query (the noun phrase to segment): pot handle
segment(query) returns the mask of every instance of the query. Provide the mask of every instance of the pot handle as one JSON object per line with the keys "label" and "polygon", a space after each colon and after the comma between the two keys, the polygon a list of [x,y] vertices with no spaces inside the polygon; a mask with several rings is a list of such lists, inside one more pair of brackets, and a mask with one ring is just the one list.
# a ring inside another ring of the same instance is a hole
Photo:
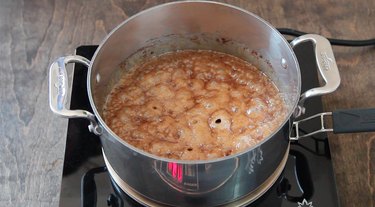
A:
{"label": "pot handle", "polygon": [[[375,132],[375,107],[370,109],[351,109],[337,110],[333,112],[326,112],[320,113],[298,121],[293,122],[292,128],[290,136],[290,140],[297,140],[300,138],[311,136],[318,133],[327,132],[332,132],[336,134],[344,133],[367,132]],[[316,118],[320,118],[321,128],[312,132],[306,134],[300,135],[299,132],[299,125],[309,121]],[[327,116],[332,116],[332,127],[326,127],[325,120]],[[294,135],[291,134],[294,133]]]}
{"label": "pot handle", "polygon": [[311,41],[314,47],[315,55],[317,66],[321,76],[325,82],[325,85],[315,88],[310,89],[305,92],[301,95],[295,117],[297,117],[304,114],[305,110],[303,106],[306,99],[316,96],[323,95],[330,93],[334,91],[339,87],[340,83],[340,77],[339,73],[333,53],[331,45],[328,40],[324,37],[319,35],[313,34],[307,34],[296,38],[290,43],[293,48],[301,43],[308,42],[306,41]]}
{"label": "pot handle", "polygon": [[79,63],[89,67],[90,61],[82,56],[75,55],[69,56],[61,57],[51,64],[49,72],[49,103],[51,111],[54,113],[65,118],[87,118],[90,122],[89,131],[95,133],[93,134],[99,135],[102,133],[102,129],[98,124],[95,117],[91,112],[84,110],[71,110],[66,108],[67,96],[68,91],[69,91],[67,70],[65,66],[69,63]]}

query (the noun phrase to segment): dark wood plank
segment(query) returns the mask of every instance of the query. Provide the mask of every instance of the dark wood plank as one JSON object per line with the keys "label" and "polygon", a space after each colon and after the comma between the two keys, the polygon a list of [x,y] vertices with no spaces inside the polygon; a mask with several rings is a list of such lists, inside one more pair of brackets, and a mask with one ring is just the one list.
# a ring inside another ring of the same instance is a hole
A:
{"label": "dark wood plank", "polygon": [[[85,1],[72,1],[42,0],[38,1],[4,0],[0,2],[0,132],[1,139],[0,150],[0,206],[58,206],[67,121],[53,115],[48,108],[48,66],[53,60],[62,55],[73,53],[76,46],[84,44],[98,44],[109,31],[125,19],[139,11],[164,2],[155,0],[125,1],[118,0],[104,1],[97,0]],[[375,0],[352,1],[348,0],[332,1],[321,0],[315,1],[290,1],[286,0],[238,1],[225,1],[239,6],[257,14],[277,27],[288,27],[332,37],[360,39],[375,37]],[[375,206],[375,136],[372,132],[364,134],[334,135],[330,137],[339,196],[342,206]],[[324,97],[325,110],[332,110],[340,108],[373,107],[375,102],[374,85],[375,47],[357,48],[346,48],[334,47],[335,56],[341,73],[342,85],[336,93]]]}

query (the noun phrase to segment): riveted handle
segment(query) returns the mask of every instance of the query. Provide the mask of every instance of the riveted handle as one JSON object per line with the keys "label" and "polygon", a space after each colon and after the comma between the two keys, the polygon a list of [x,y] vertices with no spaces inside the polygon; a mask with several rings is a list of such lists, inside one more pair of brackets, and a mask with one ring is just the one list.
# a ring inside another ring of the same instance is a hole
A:
{"label": "riveted handle", "polygon": [[315,55],[317,66],[321,76],[325,82],[325,85],[315,88],[310,89],[301,95],[300,100],[298,106],[299,111],[295,114],[296,118],[304,113],[304,109],[303,105],[305,100],[311,97],[323,95],[330,93],[334,91],[339,87],[340,83],[340,77],[339,73],[333,53],[331,45],[328,40],[324,37],[319,35],[313,34],[306,34],[308,35],[303,35],[295,39],[290,43],[293,48],[301,43],[309,41],[313,43]]}
{"label": "riveted handle", "polygon": [[[324,132],[332,132],[336,134],[345,133],[371,132],[375,132],[375,108],[368,109],[347,109],[337,110],[333,112],[325,112],[313,115],[304,119],[293,122],[292,127],[290,131],[289,138],[291,141],[295,141],[301,138],[310,136]],[[300,125],[306,123],[313,119],[320,119],[320,128],[310,132],[306,132],[303,134],[299,134]],[[332,127],[326,127],[325,117],[332,117]]]}
{"label": "riveted handle", "polygon": [[66,69],[66,65],[70,63],[79,63],[89,67],[90,61],[85,58],[80,56],[75,55],[73,56],[69,56],[61,57],[51,64],[49,72],[49,104],[52,111],[56,114],[65,118],[85,118],[90,121],[89,130],[95,134],[100,135],[102,131],[101,127],[98,124],[95,117],[91,112],[84,110],[71,110],[66,108],[67,94],[69,90],[68,81],[68,77]]}

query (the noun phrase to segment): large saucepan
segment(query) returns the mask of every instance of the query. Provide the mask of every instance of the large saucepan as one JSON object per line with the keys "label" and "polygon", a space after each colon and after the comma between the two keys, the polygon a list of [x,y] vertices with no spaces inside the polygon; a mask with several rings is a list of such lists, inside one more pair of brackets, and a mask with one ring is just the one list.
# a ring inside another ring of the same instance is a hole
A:
{"label": "large saucepan", "polygon": [[[303,102],[307,98],[332,92],[340,85],[340,78],[330,44],[323,36],[310,34],[299,37],[289,44],[277,30],[261,18],[245,10],[225,4],[212,2],[185,1],[165,4],[143,11],[128,19],[117,27],[103,40],[91,61],[76,55],[58,58],[50,67],[50,106],[53,112],[66,118],[85,118],[90,120],[89,130],[100,137],[106,163],[112,177],[123,190],[134,196],[139,195],[149,201],[162,204],[184,206],[215,206],[234,201],[256,192],[254,199],[263,193],[276,179],[284,167],[289,148],[290,138],[289,133],[292,126],[298,127],[298,123],[291,124],[290,120],[304,113]],[[218,159],[203,161],[184,161],[162,158],[137,149],[119,138],[103,121],[103,105],[109,91],[124,70],[118,69],[123,60],[128,68],[153,56],[180,49],[209,49],[229,53],[253,63],[274,81],[284,98],[288,112],[282,125],[271,135],[255,146],[241,153]],[[83,110],[70,110],[65,107],[68,91],[67,73],[64,65],[69,63],[79,63],[88,66],[87,86],[89,98],[94,114]],[[311,89],[301,95],[300,91],[301,83],[299,66],[292,48],[302,42],[310,41],[314,44],[317,66],[325,83],[322,87]],[[291,139],[298,139],[298,135]]]}

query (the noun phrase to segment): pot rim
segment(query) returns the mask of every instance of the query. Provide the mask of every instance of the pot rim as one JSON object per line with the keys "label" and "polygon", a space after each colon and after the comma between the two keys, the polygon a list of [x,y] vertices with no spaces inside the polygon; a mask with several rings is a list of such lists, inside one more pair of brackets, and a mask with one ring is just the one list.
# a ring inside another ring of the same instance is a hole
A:
{"label": "pot rim", "polygon": [[158,156],[142,150],[128,143],[122,139],[111,130],[106,124],[102,118],[97,110],[95,103],[92,96],[91,87],[92,67],[103,46],[112,35],[124,25],[133,19],[145,13],[158,8],[165,6],[174,4],[197,3],[214,4],[231,8],[237,10],[253,17],[260,21],[277,34],[281,37],[281,39],[285,44],[290,52],[294,61],[293,64],[295,64],[298,72],[297,77],[297,89],[296,93],[301,95],[301,77],[299,64],[294,52],[291,46],[281,33],[274,27],[269,23],[258,16],[246,10],[236,6],[219,2],[186,0],[186,1],[171,2],[155,6],[139,12],[136,14],[128,18],[113,29],[101,42],[95,52],[90,62],[90,65],[88,69],[87,84],[87,89],[89,101],[94,113],[100,124],[109,134],[122,144],[136,152],[145,156],[158,160],[166,162],[170,162],[182,164],[205,164],[219,162],[231,159],[240,156],[249,152],[259,147],[264,143],[271,139],[275,134],[279,132],[282,128],[290,119],[294,112],[297,107],[299,99],[296,99],[287,115],[286,115],[284,120],[276,130],[267,137],[255,145],[245,150],[238,153],[223,157],[213,159],[205,160],[184,160],[172,159]]}

